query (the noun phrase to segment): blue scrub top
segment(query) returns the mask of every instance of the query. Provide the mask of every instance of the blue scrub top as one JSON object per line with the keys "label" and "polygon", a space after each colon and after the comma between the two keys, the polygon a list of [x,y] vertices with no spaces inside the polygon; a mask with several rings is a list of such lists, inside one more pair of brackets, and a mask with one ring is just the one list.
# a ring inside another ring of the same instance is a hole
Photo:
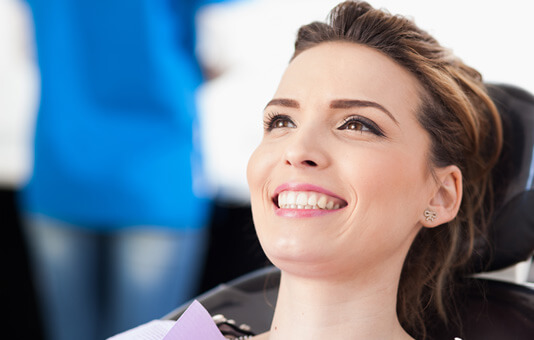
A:
{"label": "blue scrub top", "polygon": [[118,228],[134,225],[159,225],[173,228],[198,227],[206,223],[208,200],[194,195],[192,182],[200,173],[200,159],[193,132],[196,115],[195,90],[202,80],[201,71],[194,54],[195,40],[194,16],[199,6],[209,1],[139,0],[29,0],[34,20],[38,59],[41,75],[41,101],[36,127],[34,172],[29,182],[22,191],[21,200],[25,211],[42,214],[76,224],[89,225],[95,228]]}

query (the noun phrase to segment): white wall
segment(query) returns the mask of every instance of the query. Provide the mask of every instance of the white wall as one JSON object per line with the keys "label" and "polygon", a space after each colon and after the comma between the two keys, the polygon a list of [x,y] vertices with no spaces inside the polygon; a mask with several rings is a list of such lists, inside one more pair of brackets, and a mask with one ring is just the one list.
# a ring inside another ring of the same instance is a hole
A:
{"label": "white wall", "polygon": [[534,7],[532,1],[520,0],[497,1],[493,0],[455,0],[439,1],[405,0],[400,1],[390,0],[377,0],[372,2],[375,7],[386,7],[393,13],[401,13],[412,17],[419,26],[425,29],[440,41],[442,45],[452,48],[456,55],[481,72],[487,81],[511,83],[522,87],[534,93],[534,46],[533,42],[534,28],[534,22],[532,18]]}
{"label": "white wall", "polygon": [[20,1],[12,0],[0,0],[0,187],[14,188],[24,181],[31,165],[31,137],[37,104],[38,90],[38,72],[35,64],[33,44],[29,14],[26,7]]}

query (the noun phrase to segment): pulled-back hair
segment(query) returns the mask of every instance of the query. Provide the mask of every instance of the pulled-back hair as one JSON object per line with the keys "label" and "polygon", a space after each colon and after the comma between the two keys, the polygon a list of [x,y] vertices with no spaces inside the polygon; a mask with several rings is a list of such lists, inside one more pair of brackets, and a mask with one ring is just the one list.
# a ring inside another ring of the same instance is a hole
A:
{"label": "pulled-back hair", "polygon": [[413,336],[425,338],[430,316],[437,316],[445,323],[456,323],[452,297],[457,279],[469,271],[466,266],[474,248],[475,240],[483,239],[492,210],[493,195],[491,177],[491,171],[498,158],[502,143],[501,121],[497,109],[488,95],[480,74],[453,55],[450,50],[443,47],[430,35],[416,26],[411,20],[375,9],[365,2],[346,1],[340,4],[331,11],[328,23],[314,22],[300,28],[295,45],[294,58],[304,51],[324,42],[346,41],[370,47],[386,55],[413,74],[420,81],[420,104],[416,117],[431,139],[429,168],[457,165],[461,171],[463,179],[463,197],[458,215],[454,220],[437,228],[422,228],[413,242],[404,264],[399,285],[397,304],[398,317],[404,328]]}

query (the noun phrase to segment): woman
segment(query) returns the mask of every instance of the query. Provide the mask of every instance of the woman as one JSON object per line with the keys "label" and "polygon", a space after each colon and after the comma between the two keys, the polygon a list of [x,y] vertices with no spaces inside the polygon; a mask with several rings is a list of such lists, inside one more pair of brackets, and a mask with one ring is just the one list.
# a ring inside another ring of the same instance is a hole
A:
{"label": "woman", "polygon": [[475,237],[483,231],[491,199],[490,171],[498,156],[501,144],[500,120],[496,108],[486,93],[479,74],[467,66],[409,21],[374,9],[362,2],[344,2],[331,11],[330,24],[314,23],[300,28],[293,57],[272,100],[265,109],[265,137],[249,161],[248,174],[254,220],[259,239],[267,256],[282,272],[280,290],[271,331],[260,339],[359,339],[398,339],[425,338],[426,314],[438,314],[444,321],[452,319],[447,304],[454,280],[472,251]]}
{"label": "woman", "polygon": [[374,9],[365,2],[344,2],[332,10],[329,24],[315,22],[300,28],[292,59],[273,98],[266,106],[264,116],[265,134],[262,142],[250,159],[247,172],[255,226],[262,246],[269,259],[281,270],[281,284],[271,329],[256,339],[425,339],[430,325],[440,322],[454,324],[454,311],[450,303],[457,278],[466,271],[465,264],[471,254],[475,238],[482,233],[491,209],[492,193],[490,172],[499,155],[502,140],[499,116],[477,72],[464,64],[409,20]]}

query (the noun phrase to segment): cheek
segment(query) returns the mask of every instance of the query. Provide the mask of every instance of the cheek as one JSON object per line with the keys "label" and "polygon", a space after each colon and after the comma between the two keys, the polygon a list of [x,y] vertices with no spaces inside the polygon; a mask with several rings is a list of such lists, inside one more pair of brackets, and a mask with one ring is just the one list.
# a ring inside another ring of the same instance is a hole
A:
{"label": "cheek", "polygon": [[265,175],[266,162],[268,161],[265,156],[263,151],[262,144],[252,153],[247,166],[247,180],[251,194],[253,195],[257,190],[261,182]]}
{"label": "cheek", "polygon": [[271,172],[274,166],[275,162],[273,158],[273,153],[269,151],[262,142],[250,157],[247,167],[247,179],[251,196],[251,203],[253,211],[262,204],[262,200],[265,187],[269,180]]}
{"label": "cheek", "polygon": [[392,153],[385,157],[376,157],[367,161],[359,169],[359,174],[355,173],[351,174],[352,178],[356,178],[355,189],[358,195],[359,203],[358,209],[365,213],[366,218],[371,218],[381,224],[396,226],[412,226],[417,220],[425,201],[425,196],[428,191],[428,182],[423,158],[400,153]]}
{"label": "cheek", "polygon": [[385,157],[375,157],[352,167],[346,175],[353,179],[351,183],[356,194],[358,201],[354,211],[344,226],[338,242],[340,253],[346,253],[345,257],[347,262],[355,262],[362,266],[368,263],[377,264],[393,258],[402,259],[419,228],[418,223],[421,203],[425,193],[425,183],[423,173],[420,166],[421,162],[413,157],[404,157],[397,154],[390,154]]}

